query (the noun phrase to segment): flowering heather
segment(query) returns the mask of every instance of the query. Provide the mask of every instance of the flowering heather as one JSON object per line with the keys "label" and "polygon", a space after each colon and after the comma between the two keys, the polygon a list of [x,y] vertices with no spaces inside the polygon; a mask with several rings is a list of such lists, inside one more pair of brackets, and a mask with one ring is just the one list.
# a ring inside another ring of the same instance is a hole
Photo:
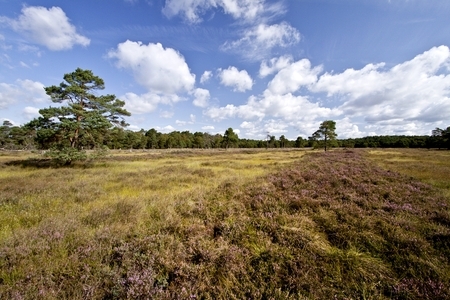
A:
{"label": "flowering heather", "polygon": [[[166,168],[157,168],[172,188],[168,191],[157,176],[150,180],[136,175],[130,170],[118,177],[109,174],[106,186],[86,184],[83,188],[93,192],[98,197],[107,197],[108,203],[102,206],[94,200],[85,200],[80,193],[70,202],[71,212],[60,218],[55,214],[54,220],[34,221],[0,242],[0,299],[11,299],[450,299],[450,200],[438,189],[411,177],[379,167],[368,158],[365,151],[330,151],[323,153],[313,152],[301,157],[295,152],[290,154],[291,163],[284,165],[269,156],[271,152],[265,152],[270,166],[264,175],[247,180],[231,177],[221,180],[214,179],[221,167],[226,166],[226,174],[242,174],[262,166],[262,160],[255,161],[256,152],[230,158],[192,155],[176,163],[169,161]],[[9,191],[9,200],[0,209],[15,209],[15,205],[25,205],[24,199]],[[218,180],[209,190],[196,186],[196,181],[206,185],[208,181]],[[103,168],[84,172],[108,172]],[[155,190],[158,194],[145,194],[148,190]],[[144,173],[150,176],[152,171],[143,168]],[[66,170],[68,178],[77,178]],[[24,187],[20,190],[30,191],[32,187]],[[82,182],[89,182],[85,175]]]}

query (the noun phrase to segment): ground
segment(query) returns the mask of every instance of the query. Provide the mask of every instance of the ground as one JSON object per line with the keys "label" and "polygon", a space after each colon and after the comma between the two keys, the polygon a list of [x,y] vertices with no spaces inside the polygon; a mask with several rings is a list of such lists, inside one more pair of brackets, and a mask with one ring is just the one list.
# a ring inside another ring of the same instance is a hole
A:
{"label": "ground", "polygon": [[446,151],[420,150],[373,150],[341,149],[327,152],[295,149],[273,150],[203,150],[112,152],[104,159],[62,168],[49,167],[30,153],[0,153],[0,298],[17,299],[185,299],[189,298],[224,299],[448,299],[450,295],[450,153]]}

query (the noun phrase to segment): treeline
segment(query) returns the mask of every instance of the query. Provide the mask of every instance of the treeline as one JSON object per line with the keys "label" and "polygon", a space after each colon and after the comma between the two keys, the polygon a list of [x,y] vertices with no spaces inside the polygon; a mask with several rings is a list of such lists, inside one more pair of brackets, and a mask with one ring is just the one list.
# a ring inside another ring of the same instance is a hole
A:
{"label": "treeline", "polygon": [[[94,131],[80,135],[79,140],[80,146],[84,149],[92,149],[104,146],[110,149],[163,149],[186,148],[287,148],[320,147],[320,142],[311,138],[307,139],[299,137],[295,140],[289,140],[283,135],[278,138],[269,135],[265,140],[242,139],[230,128],[223,134],[212,134],[203,132],[175,131],[168,133],[161,133],[154,129],[135,131],[128,130],[118,127],[106,130]],[[361,148],[433,148],[450,149],[450,127],[445,130],[436,129],[431,136],[373,136],[361,138],[340,139],[333,141],[332,147]],[[0,129],[0,148],[6,150],[43,150],[51,148],[58,136],[54,134],[51,128],[41,128],[37,129],[29,123],[22,126],[14,126],[8,121],[4,121]]]}
{"label": "treeline", "polygon": [[407,136],[403,135],[401,136],[372,136],[360,138],[341,140],[340,141],[341,146],[351,148],[416,148],[438,148],[437,144],[433,140],[430,136]]}
{"label": "treeline", "polygon": [[450,126],[445,129],[437,128],[433,130],[431,136],[408,136],[404,135],[394,136],[371,136],[362,138],[348,139],[339,141],[341,147],[358,148],[427,148],[450,149]]}
{"label": "treeline", "polygon": [[[185,148],[276,148],[308,147],[308,143],[300,137],[295,141],[288,140],[283,135],[278,139],[272,136],[265,140],[239,139],[238,135],[230,128],[223,134],[212,134],[204,132],[174,131],[170,133],[161,133],[154,129],[135,131],[127,130],[120,127],[114,127],[110,129],[98,131],[83,131],[79,137],[79,147],[83,149],[92,149],[104,146],[110,149],[162,149]],[[31,123],[31,122],[22,126],[14,126],[8,121],[4,121],[2,126],[0,126],[0,148],[6,150],[44,150],[49,149],[59,140],[64,141],[64,136],[56,134],[55,130],[51,128],[38,127]]]}

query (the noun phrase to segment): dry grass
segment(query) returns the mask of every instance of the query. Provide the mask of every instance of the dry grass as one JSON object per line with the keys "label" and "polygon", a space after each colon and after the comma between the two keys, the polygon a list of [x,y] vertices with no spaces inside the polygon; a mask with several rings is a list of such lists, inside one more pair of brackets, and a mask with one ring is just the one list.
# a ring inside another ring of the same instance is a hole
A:
{"label": "dry grass", "polygon": [[383,168],[398,172],[415,178],[432,185],[442,190],[446,196],[450,198],[450,151],[441,151],[421,149],[405,149],[397,150],[391,149],[389,150],[376,150],[368,151],[369,155],[368,157],[374,161]]}
{"label": "dry grass", "polygon": [[[379,164],[396,157],[392,154],[344,151],[318,152],[286,151],[188,151],[167,151],[117,152],[103,160],[69,168],[38,168],[7,164],[7,159],[0,161],[0,299],[19,299],[298,299],[448,299],[450,282],[450,200],[442,196],[441,191],[408,176],[380,168],[364,157],[376,158]],[[405,168],[406,164],[398,158],[391,166]],[[408,160],[414,160],[416,154],[405,152]],[[12,160],[27,159],[21,156]],[[423,163],[421,167],[434,165]]]}

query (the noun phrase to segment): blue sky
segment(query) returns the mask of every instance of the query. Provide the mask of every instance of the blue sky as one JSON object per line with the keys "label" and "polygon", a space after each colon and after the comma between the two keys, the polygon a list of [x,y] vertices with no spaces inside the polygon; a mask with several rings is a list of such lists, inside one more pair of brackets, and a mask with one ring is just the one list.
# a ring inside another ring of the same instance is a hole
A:
{"label": "blue sky", "polygon": [[415,135],[430,134],[435,127],[446,128],[450,123],[450,1],[445,0],[134,0],[20,1],[0,0],[0,122],[7,120],[19,125],[37,117],[39,108],[52,106],[42,87],[60,84],[65,73],[70,73],[78,67],[91,70],[106,81],[104,94],[113,94],[126,102],[126,107],[133,115],[127,119],[132,130],[156,128],[160,132],[182,131],[220,133],[231,127],[243,138],[264,139],[268,133],[277,137],[284,135],[290,139],[310,136],[324,120],[336,120],[338,137],[345,138],[373,135]]}

